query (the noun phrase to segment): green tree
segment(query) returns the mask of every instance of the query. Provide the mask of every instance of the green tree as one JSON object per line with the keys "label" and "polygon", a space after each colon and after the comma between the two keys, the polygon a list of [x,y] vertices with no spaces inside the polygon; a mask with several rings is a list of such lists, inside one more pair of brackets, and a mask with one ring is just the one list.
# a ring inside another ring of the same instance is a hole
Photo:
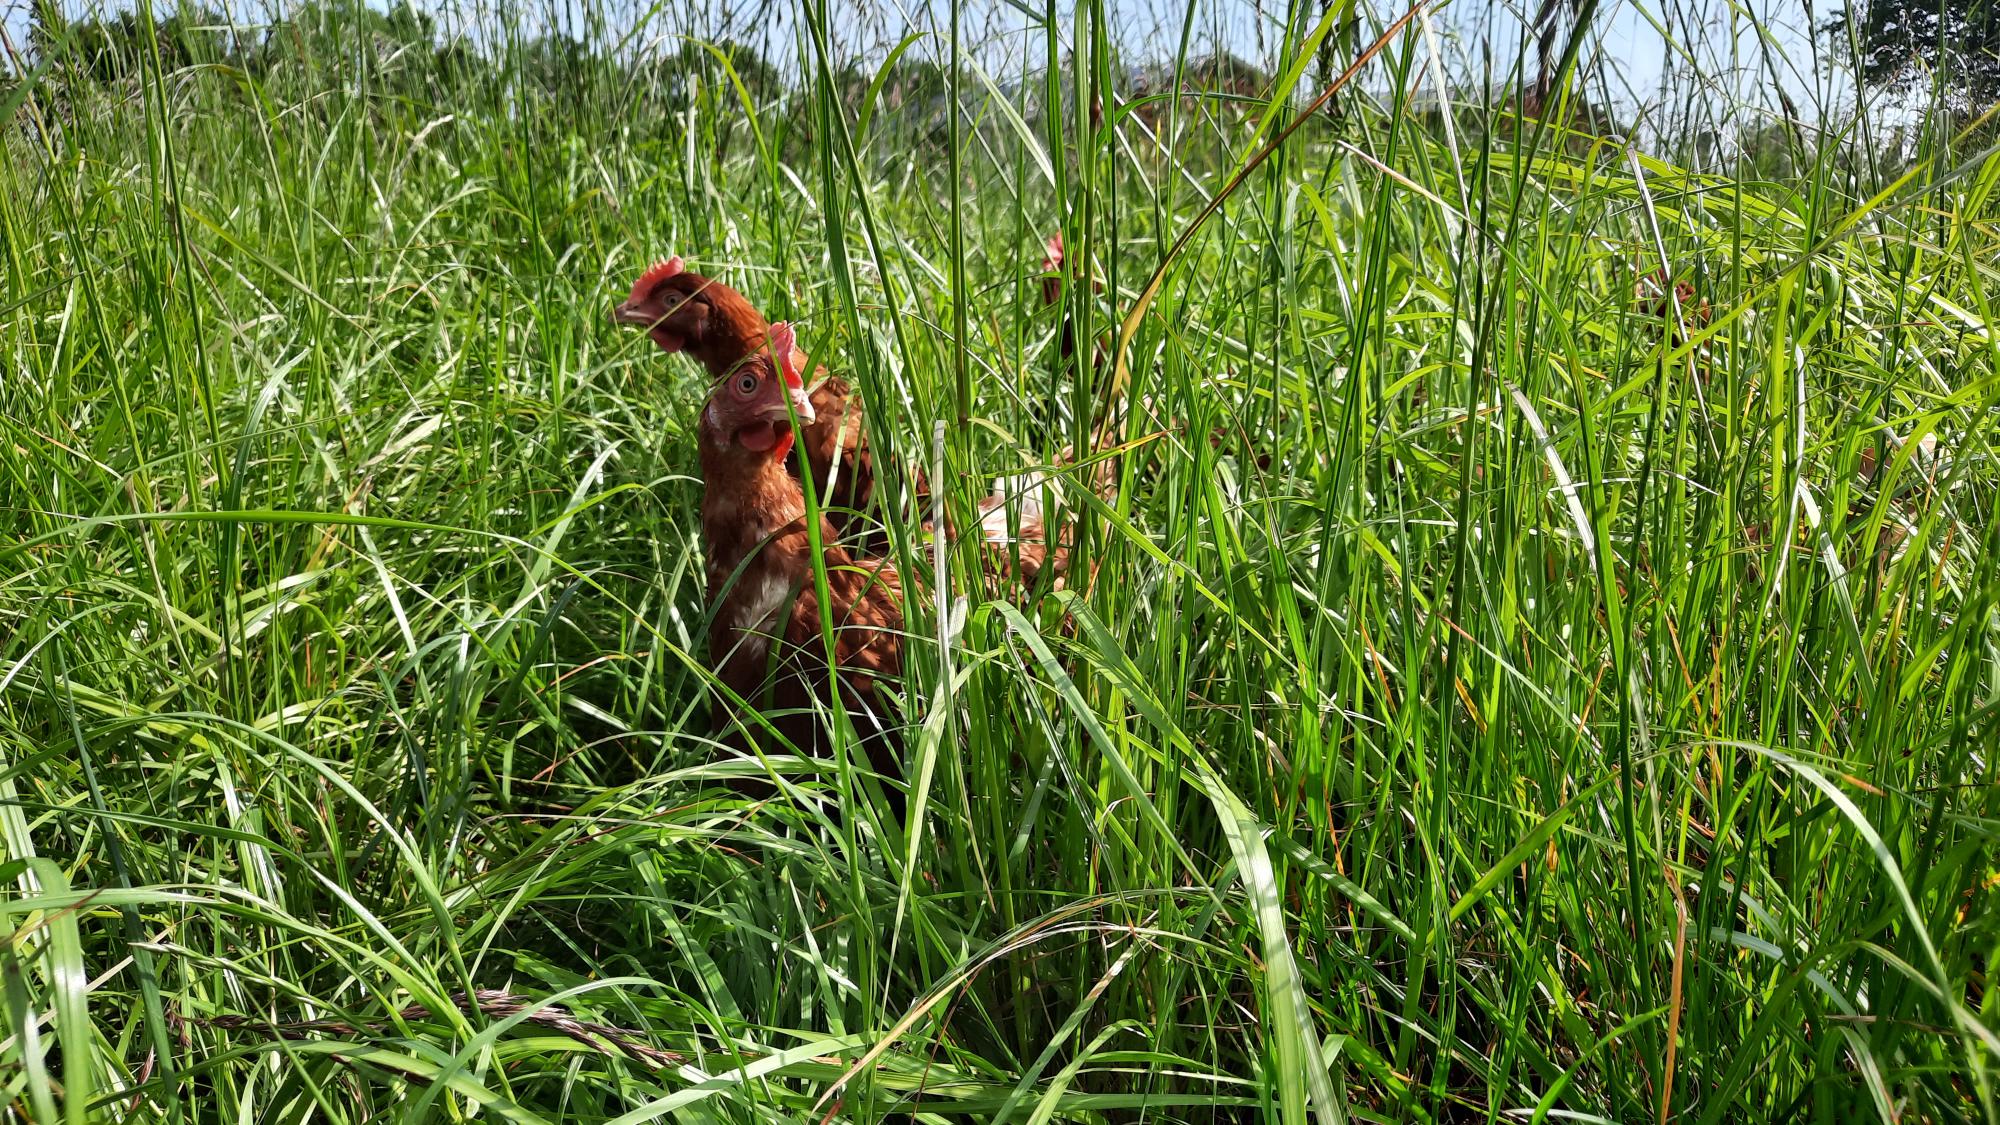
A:
{"label": "green tree", "polygon": [[1993,0],[1868,0],[1858,8],[1850,8],[1826,29],[1838,42],[1846,43],[1850,34],[1859,51],[1862,77],[1870,86],[1903,92],[1928,86],[1941,71],[1947,95],[1960,103],[1958,108],[1978,112],[2000,97],[2000,4]]}
{"label": "green tree", "polygon": [[293,65],[346,68],[362,64],[377,74],[393,68],[406,68],[420,60],[427,64],[435,48],[436,32],[433,17],[406,0],[382,11],[360,0],[311,0],[293,10],[289,18],[271,25],[259,50],[257,62],[265,69]]}
{"label": "green tree", "polygon": [[31,51],[35,56],[57,58],[69,73],[109,83],[140,71],[156,43],[162,69],[171,72],[185,67],[231,60],[235,47],[224,16],[203,6],[186,6],[156,21],[149,36],[144,20],[130,9],[108,16],[70,20],[53,0],[43,0],[34,11],[29,30]]}
{"label": "green tree", "polygon": [[729,73],[732,69],[754,102],[760,103],[778,94],[783,84],[776,68],[755,48],[745,43],[726,39],[709,44],[683,40],[675,51],[650,59],[634,68],[634,75],[650,93],[663,99],[670,110],[683,110],[698,91],[706,90],[733,106],[737,96],[730,86]]}
{"label": "green tree", "polygon": [[571,112],[579,112],[594,104],[604,92],[615,89],[621,78],[620,70],[611,59],[594,51],[589,43],[560,31],[524,43],[519,49],[516,71],[523,82],[541,96]]}

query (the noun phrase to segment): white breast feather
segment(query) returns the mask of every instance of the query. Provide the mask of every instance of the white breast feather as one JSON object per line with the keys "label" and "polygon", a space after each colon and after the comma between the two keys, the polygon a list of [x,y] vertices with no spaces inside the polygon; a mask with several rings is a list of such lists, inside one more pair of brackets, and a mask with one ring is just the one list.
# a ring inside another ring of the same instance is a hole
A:
{"label": "white breast feather", "polygon": [[980,521],[984,540],[989,543],[1002,544],[1012,541],[1012,523],[1018,510],[1019,539],[1025,542],[1036,542],[1042,537],[1043,523],[1040,503],[1033,498],[1023,497],[1013,505],[1002,502],[993,502],[999,498],[989,498],[988,505]]}
{"label": "white breast feather", "polygon": [[733,623],[735,628],[744,632],[770,632],[775,616],[791,591],[789,585],[780,575],[768,574],[744,577],[746,598],[740,603]]}
{"label": "white breast feather", "polygon": [[994,490],[981,504],[982,511],[981,524],[984,540],[990,543],[1005,543],[1010,541],[1011,526],[1018,515],[1020,537],[1024,542],[1041,538],[1044,519],[1040,491],[1045,479],[1043,474],[1035,472],[1001,478],[995,482]]}

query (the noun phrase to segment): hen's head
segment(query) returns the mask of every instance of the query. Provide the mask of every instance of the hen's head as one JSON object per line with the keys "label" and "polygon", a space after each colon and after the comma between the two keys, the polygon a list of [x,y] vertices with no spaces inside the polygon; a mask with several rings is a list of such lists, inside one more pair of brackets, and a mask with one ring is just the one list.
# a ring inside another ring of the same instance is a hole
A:
{"label": "hen's head", "polygon": [[643,327],[662,350],[671,354],[688,348],[707,363],[709,346],[733,339],[747,329],[754,340],[762,321],[738,293],[718,281],[688,271],[678,256],[654,264],[635,281],[626,300],[615,306],[611,314],[615,323]]}
{"label": "hen's head", "polygon": [[[1045,255],[1041,263],[1041,286],[1044,305],[1054,305],[1061,299],[1066,283],[1071,280],[1081,281],[1089,271],[1087,261],[1067,269],[1065,247],[1061,233],[1057,230],[1044,243]],[[1103,292],[1103,284],[1094,274],[1090,279],[1092,292]]]}
{"label": "hen's head", "polygon": [[1062,271],[1064,261],[1064,244],[1059,230],[1047,239],[1045,245],[1046,253],[1041,266],[1043,276],[1041,282],[1044,303],[1051,306],[1061,299],[1063,282]]}
{"label": "hen's head", "polygon": [[735,369],[718,380],[712,388],[700,422],[704,441],[721,451],[752,458],[782,459],[794,443],[793,419],[802,424],[815,421],[815,412],[795,364],[796,344],[793,329],[783,322],[769,326],[769,348],[750,355]]}

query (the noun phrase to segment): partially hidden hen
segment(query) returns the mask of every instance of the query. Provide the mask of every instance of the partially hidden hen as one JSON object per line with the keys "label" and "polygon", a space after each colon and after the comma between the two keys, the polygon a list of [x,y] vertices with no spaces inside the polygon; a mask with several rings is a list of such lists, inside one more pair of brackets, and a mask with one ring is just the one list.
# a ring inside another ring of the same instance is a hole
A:
{"label": "partially hidden hen", "polygon": [[[645,328],[656,345],[669,354],[685,352],[701,362],[712,379],[722,379],[766,346],[768,325],[763,315],[740,293],[724,283],[687,270],[678,256],[656,263],[635,281],[626,300],[614,307],[613,318],[617,323]],[[814,415],[796,434],[796,457],[786,463],[795,476],[808,471],[840,537],[865,537],[874,546],[880,542],[862,526],[877,480],[859,402],[848,381],[825,373],[822,367],[819,381],[808,392]],[[790,358],[797,372],[810,370],[809,359],[801,351]]]}
{"label": "partially hidden hen", "polygon": [[[615,322],[645,328],[656,345],[669,354],[685,352],[700,361],[713,379],[721,380],[767,349],[768,322],[747,298],[724,283],[689,271],[679,257],[658,261],[635,281],[626,299],[613,308]],[[834,535],[828,539],[867,554],[886,554],[890,542],[884,525],[868,508],[878,478],[862,406],[849,383],[821,368],[814,370],[819,380],[807,390],[814,417],[801,419],[792,454],[784,464],[795,480],[809,472]],[[981,533],[987,545],[988,573],[1013,589],[1033,588],[1046,571],[1060,588],[1067,564],[1067,550],[1051,549],[1043,539],[1044,515],[1039,498],[1048,474],[1034,471],[1005,479],[978,504]],[[929,487],[921,470],[908,471],[914,511],[929,512]],[[1098,459],[1088,482],[1102,495],[1116,482],[1110,459]],[[793,342],[788,362],[802,376],[813,364]],[[916,524],[926,535],[934,529],[921,514]],[[1060,255],[1060,236],[1050,241],[1051,252]],[[948,538],[957,536],[948,519]],[[1067,450],[1056,463],[1069,463]]]}
{"label": "partially hidden hen", "polygon": [[[656,263],[635,281],[626,299],[613,308],[615,322],[646,329],[653,342],[668,354],[685,353],[702,363],[712,379],[719,379],[765,347],[768,324],[762,313],[739,292],[721,281],[689,271],[677,255]],[[888,538],[869,508],[878,478],[864,410],[851,384],[797,352],[792,359],[798,372],[812,371],[817,380],[808,391],[816,417],[801,426],[788,467],[796,478],[808,472],[840,540],[877,554],[887,549]],[[1067,280],[1062,239],[1059,232],[1046,240],[1042,292],[1045,306],[1058,305]],[[1111,487],[1115,472],[1111,460],[1099,458],[1087,482],[1102,495]],[[1066,368],[1076,346],[1068,308],[1063,310],[1058,347]],[[928,511],[928,487],[922,471],[911,469],[909,479],[918,512]],[[981,518],[991,517],[1009,498],[997,492],[980,503]],[[1040,473],[1011,478],[1014,485],[1044,480]],[[1112,445],[1108,429],[1098,434],[1098,452]],[[1103,362],[1104,340],[1093,345],[1093,364]],[[1055,460],[1059,466],[1075,460],[1066,448]]]}
{"label": "partially hidden hen", "polygon": [[[1045,254],[1042,264],[1041,292],[1044,307],[1053,307],[1062,303],[1066,286],[1083,281],[1083,270],[1066,269],[1066,253],[1062,235],[1058,230],[1045,241]],[[1071,309],[1064,306],[1058,333],[1058,355],[1061,366],[1067,369],[1076,352],[1075,328]],[[1092,368],[1101,368],[1105,358],[1105,340],[1101,337],[1093,341]],[[1092,293],[1102,292],[1102,284],[1093,277],[1090,283]]]}
{"label": "partially hidden hen", "polygon": [[[791,745],[812,753],[829,745],[815,703],[831,704],[835,687],[874,766],[887,777],[897,774],[896,729],[886,697],[903,673],[905,582],[890,561],[843,546],[822,513],[818,531],[826,586],[823,622],[804,493],[785,463],[797,429],[816,424],[818,413],[797,370],[794,331],[781,322],[770,327],[767,348],[751,354],[712,387],[697,425],[704,490],[701,509],[710,607],[710,658],[723,685],[754,709]],[[1067,553],[1047,545],[1039,504],[1030,497],[1012,504],[992,503],[983,510],[980,526],[987,575],[1017,589],[1048,577],[1059,586],[1067,566]]]}
{"label": "partially hidden hen", "polygon": [[701,511],[710,606],[710,656],[722,684],[755,709],[792,745],[808,753],[826,745],[814,701],[830,704],[836,687],[869,756],[883,774],[896,772],[895,739],[883,690],[902,676],[903,589],[899,574],[886,561],[856,554],[840,544],[822,516],[821,535],[830,633],[824,633],[803,491],[785,463],[798,426],[813,426],[819,417],[794,363],[794,332],[782,323],[768,331],[769,348],[750,353],[712,387],[697,426],[704,490]]}

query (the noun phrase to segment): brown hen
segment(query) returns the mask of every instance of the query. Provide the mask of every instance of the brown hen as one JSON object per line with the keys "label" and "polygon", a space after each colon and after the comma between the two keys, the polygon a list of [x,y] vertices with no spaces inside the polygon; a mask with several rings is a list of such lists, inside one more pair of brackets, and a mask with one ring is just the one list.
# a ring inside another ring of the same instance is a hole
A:
{"label": "brown hen", "polygon": [[896,771],[894,726],[882,696],[884,684],[897,682],[902,672],[902,585],[897,572],[883,561],[854,554],[841,545],[823,517],[820,529],[832,633],[831,665],[824,636],[803,492],[784,464],[793,442],[793,419],[809,428],[818,416],[793,363],[794,338],[788,325],[778,324],[769,330],[770,349],[751,354],[712,388],[698,426],[705,489],[701,508],[711,614],[710,653],[721,682],[763,715],[783,738],[808,754],[826,747],[814,701],[830,701],[834,683],[877,770],[892,776]]}
{"label": "brown hen", "polygon": [[[818,416],[791,359],[797,354],[789,325],[772,325],[767,349],[751,355],[712,388],[698,425],[704,492],[701,511],[710,605],[710,656],[722,684],[755,709],[792,745],[811,754],[829,746],[815,703],[830,703],[835,686],[873,765],[884,777],[898,775],[897,727],[885,692],[901,678],[905,585],[892,564],[841,545],[822,515],[820,529],[832,654],[821,618],[804,494],[785,464],[795,428],[813,425]],[[1045,579],[1060,587],[1068,566],[1067,552],[1046,544],[1039,503],[1033,496],[995,494],[982,505],[980,529],[989,577],[1016,591]],[[736,713],[726,709],[719,716],[725,726]],[[746,730],[759,724],[743,715]]]}
{"label": "brown hen", "polygon": [[[703,364],[712,379],[721,379],[764,348],[769,327],[763,315],[737,291],[722,282],[687,271],[680,257],[673,257],[651,266],[634,284],[627,298],[612,310],[615,322],[646,328],[651,339],[666,353],[686,352]],[[865,514],[876,480],[861,409],[849,382],[820,369],[810,396],[815,420],[802,425],[796,439],[796,456],[786,463],[793,476],[809,471],[829,518],[842,537],[864,538]],[[796,371],[810,370],[808,358],[800,351],[792,357]]]}
{"label": "brown hen", "polygon": [[[767,354],[768,322],[749,300],[726,284],[688,271],[676,256],[657,263],[635,281],[626,299],[612,310],[615,322],[646,328],[651,339],[667,354],[685,352],[701,362],[713,379],[723,379],[757,356]],[[868,509],[877,478],[862,407],[849,382],[828,374],[823,366],[814,370],[820,378],[808,395],[813,417],[802,419],[785,469],[795,478],[809,470],[833,534],[826,539],[869,555],[885,554],[889,544],[886,528]],[[1032,588],[1046,569],[1060,587],[1068,552],[1045,545],[1039,494],[1045,474],[1031,473],[1003,481],[978,507],[983,537],[989,545],[989,571],[1020,588]],[[1101,494],[1108,494],[1115,477],[1110,459],[1099,459],[1088,481]],[[910,471],[915,511],[929,511],[928,487],[921,471]],[[1047,269],[1062,266],[1060,235],[1049,239]],[[811,360],[793,344],[789,355],[793,372],[808,371]],[[929,519],[918,522],[927,535],[932,529]],[[1057,464],[1071,461],[1066,450]]]}

